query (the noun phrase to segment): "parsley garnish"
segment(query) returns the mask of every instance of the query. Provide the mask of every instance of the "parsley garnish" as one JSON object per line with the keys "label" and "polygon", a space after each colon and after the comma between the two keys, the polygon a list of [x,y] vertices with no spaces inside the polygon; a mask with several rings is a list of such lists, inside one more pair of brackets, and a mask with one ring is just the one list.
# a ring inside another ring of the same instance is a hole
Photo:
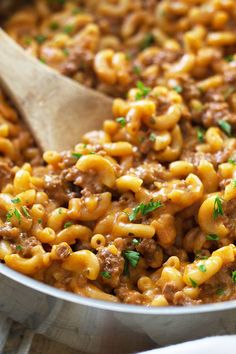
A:
{"label": "parsley garnish", "polygon": [[24,215],[28,218],[30,218],[31,217],[26,206],[22,206],[21,208]]}
{"label": "parsley garnish", "polygon": [[153,34],[151,33],[147,33],[140,45],[140,49],[143,50],[149,47],[153,44],[155,43],[155,38]]}
{"label": "parsley garnish", "polygon": [[218,196],[216,196],[215,199],[214,203],[213,218],[216,219],[219,215],[223,215],[222,199]]}
{"label": "parsley garnish", "polygon": [[224,99],[226,99],[231,96],[232,93],[234,93],[235,89],[233,86],[230,86],[226,88],[222,93],[223,93]]}
{"label": "parsley garnish", "polygon": [[233,181],[232,179],[233,187],[236,188],[236,179],[234,179]]}
{"label": "parsley garnish", "polygon": [[140,81],[138,81],[137,84],[137,88],[139,89],[136,94],[135,98],[137,99],[135,100],[139,100],[145,97],[151,92],[151,88],[147,87]]}
{"label": "parsley garnish", "polygon": [[74,30],[74,26],[72,25],[67,25],[63,28],[63,32],[67,34],[71,34]]}
{"label": "parsley garnish", "polygon": [[32,38],[28,38],[30,37],[24,39],[25,46],[26,45],[30,45],[32,42]]}
{"label": "parsley garnish", "polygon": [[116,118],[116,120],[117,124],[118,122],[122,127],[126,127],[125,126],[127,123],[125,118],[123,117],[120,117]]}
{"label": "parsley garnish", "polygon": [[208,256],[204,256],[202,253],[202,250],[199,250],[195,251],[195,257],[196,259],[200,259],[205,260],[203,259],[208,259]]}
{"label": "parsley garnish", "polygon": [[71,221],[67,222],[64,224],[64,229],[70,227],[72,224],[73,226],[73,222],[69,222]]}
{"label": "parsley garnish", "polygon": [[125,250],[123,253],[124,257],[130,264],[134,269],[137,265],[139,261],[140,257],[140,253],[136,251],[129,250]]}
{"label": "parsley garnish", "polygon": [[151,133],[149,137],[149,140],[153,142],[157,141],[156,140],[156,135],[153,133]]}
{"label": "parsley garnish", "polygon": [[74,15],[78,14],[82,12],[82,9],[78,7],[74,8],[72,11],[72,15]]}
{"label": "parsley garnish", "polygon": [[204,130],[201,128],[197,128],[197,138],[199,142],[204,142]]}
{"label": "parsley garnish", "polygon": [[139,212],[143,215],[143,216],[148,214],[148,213],[153,211],[157,209],[158,208],[163,206],[161,202],[159,200],[157,201],[150,201],[149,203],[145,204],[142,203],[136,207],[132,209],[132,213],[130,214],[129,215],[129,219],[130,221],[134,221],[136,218]]}
{"label": "parsley garnish", "polygon": [[7,213],[6,217],[7,221],[11,221],[11,218],[15,215],[19,222],[20,224],[21,219],[21,215],[19,211],[15,208],[13,212],[12,213],[10,212]]}
{"label": "parsley garnish", "polygon": [[235,284],[236,282],[236,270],[232,271],[232,280]]}
{"label": "parsley garnish", "polygon": [[39,61],[44,64],[46,63],[46,60],[43,58],[39,58]]}
{"label": "parsley garnish", "polygon": [[135,66],[133,67],[133,71],[136,75],[140,76],[141,74],[141,67],[139,66]]}
{"label": "parsley garnish", "polygon": [[189,279],[193,288],[199,287],[198,286],[197,282],[193,280],[193,279],[189,277]]}
{"label": "parsley garnish", "polygon": [[220,288],[219,287],[216,291],[216,295],[220,295],[218,296],[224,295],[224,289]]}
{"label": "parsley garnish", "polygon": [[51,22],[49,26],[52,31],[53,29],[53,31],[58,29],[59,27],[59,23],[54,21],[55,22]]}
{"label": "parsley garnish", "polygon": [[177,85],[172,89],[174,90],[178,93],[182,93],[183,91],[183,90],[182,86],[178,85]]}
{"label": "parsley garnish", "polygon": [[228,62],[232,62],[234,60],[234,56],[231,54],[226,56],[225,55],[224,60]]}
{"label": "parsley garnish", "polygon": [[13,202],[11,203],[17,204],[21,202],[21,199],[17,197],[11,200]]}
{"label": "parsley garnish", "polygon": [[228,158],[228,163],[230,163],[234,165],[236,165],[236,160],[235,160],[231,158],[229,160]]}
{"label": "parsley garnish", "polygon": [[44,43],[45,42],[47,38],[43,35],[39,34],[40,35],[37,35],[34,37],[36,41],[40,44]]}
{"label": "parsley garnish", "polygon": [[206,236],[206,240],[212,241],[216,241],[219,240],[219,236],[215,234],[209,234]]}
{"label": "parsley garnish", "polygon": [[206,272],[206,270],[207,270],[205,265],[201,264],[202,265],[199,265],[198,269],[202,272]]}
{"label": "parsley garnish", "polygon": [[138,245],[141,241],[141,240],[134,238],[132,241],[132,242],[134,245]]}
{"label": "parsley garnish", "polygon": [[111,276],[110,272],[106,271],[102,271],[104,272],[101,272],[101,276],[107,279],[110,279],[111,277]]}
{"label": "parsley garnish", "polygon": [[24,248],[20,245],[16,245],[16,250],[18,251],[20,251]]}
{"label": "parsley garnish", "polygon": [[62,50],[65,56],[69,56],[69,52],[67,48],[65,48]]}
{"label": "parsley garnish", "polygon": [[71,155],[76,158],[78,159],[82,157],[83,155],[80,153],[73,152]]}
{"label": "parsley garnish", "polygon": [[58,210],[58,214],[61,215],[62,213],[62,209],[60,207]]}
{"label": "parsley garnish", "polygon": [[227,121],[221,120],[218,123],[218,124],[220,127],[226,134],[230,136],[232,131],[232,127],[231,126]]}
{"label": "parsley garnish", "polygon": [[39,224],[42,224],[42,218],[39,218],[38,221]]}

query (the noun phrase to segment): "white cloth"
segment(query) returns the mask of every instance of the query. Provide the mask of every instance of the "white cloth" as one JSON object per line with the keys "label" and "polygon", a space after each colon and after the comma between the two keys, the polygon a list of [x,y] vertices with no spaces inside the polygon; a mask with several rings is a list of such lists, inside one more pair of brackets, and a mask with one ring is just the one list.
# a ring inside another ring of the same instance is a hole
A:
{"label": "white cloth", "polygon": [[164,348],[156,349],[144,352],[141,354],[236,354],[236,335],[226,335],[224,336],[217,336],[209,337],[202,339],[191,341],[175,345],[172,345]]}

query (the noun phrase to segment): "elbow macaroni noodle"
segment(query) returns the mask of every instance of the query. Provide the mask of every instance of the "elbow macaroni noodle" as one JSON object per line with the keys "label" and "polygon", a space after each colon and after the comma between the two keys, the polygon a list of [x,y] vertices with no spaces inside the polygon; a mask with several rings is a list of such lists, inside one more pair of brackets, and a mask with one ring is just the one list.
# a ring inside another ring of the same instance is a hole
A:
{"label": "elbow macaroni noodle", "polygon": [[114,119],[104,121],[103,129],[86,133],[81,142],[70,151],[47,151],[42,156],[15,110],[1,91],[0,99],[0,261],[15,270],[63,290],[71,291],[79,295],[110,301],[152,306],[191,305],[235,299],[236,289],[236,136],[236,37],[235,33],[236,5],[234,0],[171,0],[149,1],[140,0],[60,1],[37,0],[16,12],[4,22],[4,28],[28,53],[62,73],[85,85],[114,97],[113,108]]}

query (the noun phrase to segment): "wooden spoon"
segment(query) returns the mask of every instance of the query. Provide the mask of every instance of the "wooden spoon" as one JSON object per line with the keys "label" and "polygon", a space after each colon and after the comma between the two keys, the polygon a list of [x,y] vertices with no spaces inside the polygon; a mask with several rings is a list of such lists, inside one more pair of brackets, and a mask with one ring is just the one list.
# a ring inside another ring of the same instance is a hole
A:
{"label": "wooden spoon", "polygon": [[80,141],[82,135],[87,131],[101,127],[104,120],[112,117],[112,100],[104,95],[91,89],[89,89],[59,74],[29,55],[2,30],[0,28],[0,83],[1,83],[32,132],[37,142],[43,151],[50,150],[55,150],[60,151],[71,148]]}

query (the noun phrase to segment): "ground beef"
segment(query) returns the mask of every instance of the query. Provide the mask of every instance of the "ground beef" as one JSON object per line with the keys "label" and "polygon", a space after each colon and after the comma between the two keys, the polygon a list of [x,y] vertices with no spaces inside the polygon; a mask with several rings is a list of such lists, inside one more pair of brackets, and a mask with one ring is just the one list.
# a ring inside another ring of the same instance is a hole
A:
{"label": "ground beef", "polygon": [[156,248],[156,244],[155,240],[151,239],[145,239],[145,238],[140,242],[142,243],[138,244],[136,248],[138,252],[140,252],[147,260],[151,260],[154,254],[155,254]]}
{"label": "ground beef", "polygon": [[198,305],[202,304],[202,300],[195,300],[189,297],[182,291],[177,291],[179,292],[176,292],[173,298],[173,305],[181,306],[185,306]]}
{"label": "ground beef", "polygon": [[175,284],[174,282],[167,282],[166,284],[165,282],[164,288],[163,286],[162,292],[168,302],[171,303],[173,302],[173,299],[175,294],[178,290],[178,289]]}
{"label": "ground beef", "polygon": [[46,175],[44,179],[45,183],[45,191],[48,195],[50,199],[55,200],[59,205],[63,205],[68,202],[69,198],[69,193],[68,188],[65,184],[60,176],[61,175]]}
{"label": "ground beef", "polygon": [[20,230],[18,228],[11,226],[13,225],[9,222],[7,222],[2,226],[0,228],[0,238],[8,239],[13,240],[18,238],[20,234]]}
{"label": "ground beef", "polygon": [[104,187],[100,181],[96,171],[95,170],[91,170],[85,173],[77,169],[76,166],[74,166],[64,171],[63,172],[63,177],[65,181],[73,183],[73,185],[79,187],[84,190],[84,191],[83,195],[88,193],[89,191],[89,194],[96,194],[101,193],[104,191]]}
{"label": "ground beef", "polygon": [[13,174],[13,173],[10,167],[7,163],[1,161],[0,164],[0,185],[1,191],[3,187],[12,180]]}
{"label": "ground beef", "polygon": [[145,299],[144,295],[138,292],[139,291],[131,290],[129,289],[125,283],[124,285],[123,285],[115,290],[116,295],[122,302],[130,304],[140,305],[144,304],[145,300]]}
{"label": "ground beef", "polygon": [[107,284],[112,288],[114,288],[118,286],[120,282],[120,277],[123,272],[124,268],[124,259],[120,254],[116,255],[114,255],[106,248],[100,248],[102,249],[98,250],[97,257],[99,261],[101,270],[101,272],[107,272],[111,275],[109,279],[102,277],[103,280],[105,284]]}
{"label": "ground beef", "polygon": [[224,215],[221,217],[223,220],[224,225],[230,230],[230,235],[226,237],[230,237],[232,240],[236,240],[236,199],[233,199],[227,202],[226,200],[223,204],[223,209]]}
{"label": "ground beef", "polygon": [[20,252],[23,257],[30,258],[32,255],[32,250],[35,246],[40,245],[41,245],[41,242],[36,239],[37,238],[33,236],[29,237],[26,234],[22,233],[21,232],[19,239],[19,244],[22,246],[22,250]]}
{"label": "ground beef", "polygon": [[134,174],[138,177],[142,179],[144,185],[149,185],[156,181],[160,180],[165,179],[165,168],[160,164],[156,162],[155,163],[151,162],[147,163],[141,164],[139,166],[130,169],[129,172]]}
{"label": "ground beef", "polygon": [[212,154],[208,153],[198,152],[194,152],[185,150],[185,151],[181,154],[180,159],[181,160],[187,161],[191,163],[195,166],[198,166],[202,160],[206,160],[214,164],[214,158]]}
{"label": "ground beef", "polygon": [[206,128],[210,127],[214,125],[218,126],[218,122],[221,120],[231,121],[232,114],[229,112],[229,108],[227,103],[225,102],[210,102],[205,104],[204,109],[202,115],[202,122]]}

